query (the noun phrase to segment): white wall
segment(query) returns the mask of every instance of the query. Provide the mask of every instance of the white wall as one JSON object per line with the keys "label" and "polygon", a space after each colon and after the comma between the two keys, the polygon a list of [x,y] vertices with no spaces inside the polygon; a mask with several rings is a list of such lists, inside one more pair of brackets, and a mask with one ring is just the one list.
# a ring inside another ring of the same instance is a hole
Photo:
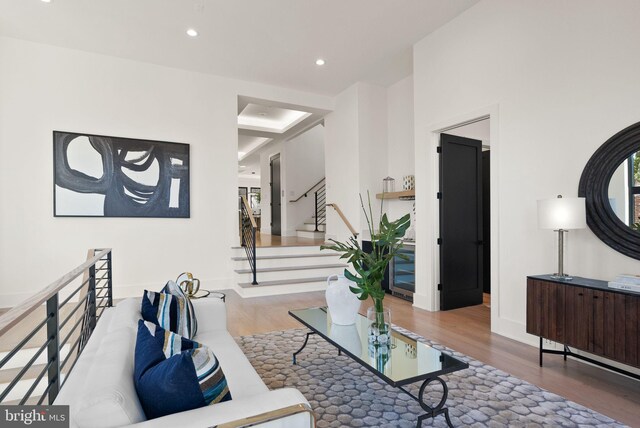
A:
{"label": "white wall", "polygon": [[[591,154],[611,135],[640,119],[640,58],[638,54],[640,3],[634,0],[619,0],[614,5],[596,0],[571,0],[541,3],[535,0],[492,0],[481,2],[414,46],[414,60],[416,164],[435,165],[434,139],[428,130],[480,111],[491,111],[492,177],[498,180],[492,189],[492,220],[500,221],[491,244],[497,244],[499,253],[492,263],[492,288],[500,292],[492,295],[492,331],[526,341],[533,340],[525,332],[526,275],[552,272],[556,263],[556,234],[537,229],[536,200],[558,195],[576,196],[580,175]],[[597,239],[589,229],[569,232],[565,269],[573,275],[607,279],[621,272],[640,273],[640,262],[615,252]],[[419,298],[427,296],[435,285],[435,265],[431,243],[435,240],[434,217],[436,178],[431,171],[417,169],[418,253],[425,261],[417,266]],[[424,307],[435,302],[422,300]]]}
{"label": "white wall", "polygon": [[261,184],[261,180],[260,176],[246,177],[248,176],[238,176],[238,186],[241,187],[247,187],[250,192],[250,187],[256,187],[260,188]]}
{"label": "white wall", "polygon": [[315,211],[315,201],[314,194],[310,193],[295,203],[289,202],[296,199],[322,179],[325,175],[324,134],[324,126],[319,124],[283,144],[283,150],[286,154],[286,162],[283,166],[286,174],[286,181],[283,182],[286,196],[283,202],[283,210],[286,210],[286,223],[283,223],[283,236],[296,236],[296,231],[307,219],[311,218]]}
{"label": "white wall", "polygon": [[[372,84],[358,83],[358,90],[359,114],[358,118],[359,132],[360,192],[363,199],[365,208],[368,209],[367,195],[369,194],[371,206],[373,227],[377,228],[380,217],[380,200],[376,199],[376,193],[381,193],[383,180],[387,175],[387,93],[386,88]],[[364,237],[368,236],[368,228],[364,212],[360,211],[360,230]]]}
{"label": "white wall", "polygon": [[[327,202],[338,204],[351,224],[361,237],[367,237],[367,226],[358,196],[362,194],[365,205],[367,207],[367,190],[371,195],[371,202],[376,222],[379,218],[380,206],[374,195],[382,190],[382,180],[387,174],[387,100],[386,88],[375,85],[360,82],[351,86],[336,97],[334,111],[325,117],[325,156],[327,184]],[[327,238],[348,239],[350,232],[335,212],[329,207],[327,215]]]}
{"label": "white wall", "polygon": [[[357,85],[352,85],[335,98],[334,111],[325,117],[325,163],[327,190],[327,203],[337,203],[356,230],[360,230],[360,205],[357,198],[360,189],[359,178],[359,161],[358,89]],[[341,240],[347,239],[350,235],[349,231],[333,209],[327,208],[327,229],[326,237]]]}
{"label": "white wall", "polygon": [[[189,270],[202,280],[204,288],[230,287],[232,275],[230,247],[237,242],[237,96],[244,95],[331,110],[333,103],[331,98],[253,83],[188,72],[137,62],[0,37],[0,307],[13,305],[23,297],[38,290],[82,262],[89,247],[113,247],[115,297],[136,294],[144,287],[156,289],[182,271]],[[52,130],[63,130],[187,143],[191,145],[191,219],[75,218],[53,218]]]}
{"label": "white wall", "polygon": [[[407,175],[415,175],[415,168],[424,168],[423,164],[416,166],[415,157],[414,128],[414,111],[413,76],[411,75],[390,86],[387,90],[387,125],[388,145],[387,149],[388,169],[388,175],[396,180],[395,183],[396,191],[402,190],[403,177]],[[413,211],[413,201],[397,200],[389,200],[384,202],[386,211],[390,219],[395,219]]]}

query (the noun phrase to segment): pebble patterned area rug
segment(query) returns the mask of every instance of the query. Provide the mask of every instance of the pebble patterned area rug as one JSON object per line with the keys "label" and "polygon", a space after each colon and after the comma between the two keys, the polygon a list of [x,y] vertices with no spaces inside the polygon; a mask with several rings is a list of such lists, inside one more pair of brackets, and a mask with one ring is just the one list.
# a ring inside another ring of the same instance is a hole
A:
{"label": "pebble patterned area rug", "polygon": [[[390,386],[349,357],[337,355],[337,349],[317,335],[312,335],[306,347],[298,356],[298,366],[291,365],[292,354],[303,344],[307,329],[289,330],[236,338],[249,360],[270,389],[293,387],[301,391],[310,403],[317,416],[317,427],[415,427],[418,416],[424,412],[417,402],[404,393]],[[469,369],[442,376],[449,386],[447,405],[454,427],[620,427],[625,426],[612,419],[512,376],[506,373],[402,329],[397,330],[467,362]],[[428,402],[437,403],[442,396],[442,388],[436,383],[431,383]],[[423,421],[423,426],[446,427],[444,415]],[[408,390],[417,396],[421,382],[409,386]]]}

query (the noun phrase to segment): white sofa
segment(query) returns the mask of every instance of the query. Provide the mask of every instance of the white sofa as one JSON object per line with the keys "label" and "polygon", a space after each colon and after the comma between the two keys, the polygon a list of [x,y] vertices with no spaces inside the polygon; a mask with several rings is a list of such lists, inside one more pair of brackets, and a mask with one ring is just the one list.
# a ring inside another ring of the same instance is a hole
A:
{"label": "white sofa", "polygon": [[289,388],[270,391],[253,368],[226,328],[226,311],[224,302],[216,298],[205,298],[193,301],[198,323],[198,331],[195,340],[210,347],[218,358],[226,376],[233,400],[147,421],[137,396],[133,380],[134,364],[134,354],[138,321],[140,317],[140,299],[128,299],[121,302],[115,307],[105,310],[83,352],[53,404],[70,405],[71,428],[134,427],[138,428],[221,427],[257,426],[267,428],[314,427],[315,421],[308,402],[298,390]]}

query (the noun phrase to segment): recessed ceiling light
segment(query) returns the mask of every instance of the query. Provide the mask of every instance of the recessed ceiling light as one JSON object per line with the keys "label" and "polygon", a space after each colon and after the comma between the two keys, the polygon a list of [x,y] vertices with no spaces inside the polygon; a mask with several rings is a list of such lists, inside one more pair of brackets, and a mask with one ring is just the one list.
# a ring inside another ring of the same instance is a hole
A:
{"label": "recessed ceiling light", "polygon": [[239,168],[246,168],[246,166],[244,165],[239,165]]}
{"label": "recessed ceiling light", "polygon": [[190,37],[196,37],[198,36],[198,32],[194,29],[193,28],[189,28],[186,32]]}
{"label": "recessed ceiling light", "polygon": [[51,3],[52,0],[41,0],[42,2],[47,3]]}
{"label": "recessed ceiling light", "polygon": [[316,65],[321,66],[325,65],[325,60],[320,58],[315,61],[315,63]]}

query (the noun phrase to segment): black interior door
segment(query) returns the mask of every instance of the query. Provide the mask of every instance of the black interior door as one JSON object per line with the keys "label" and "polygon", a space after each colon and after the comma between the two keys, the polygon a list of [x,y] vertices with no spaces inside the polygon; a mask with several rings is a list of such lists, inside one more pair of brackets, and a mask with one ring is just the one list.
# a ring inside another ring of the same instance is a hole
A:
{"label": "black interior door", "polygon": [[271,197],[271,234],[281,236],[281,170],[280,155],[278,154],[270,158],[270,165]]}
{"label": "black interior door", "polygon": [[440,271],[440,310],[446,310],[480,304],[483,300],[483,260],[482,149],[481,141],[441,133],[440,150]]}

